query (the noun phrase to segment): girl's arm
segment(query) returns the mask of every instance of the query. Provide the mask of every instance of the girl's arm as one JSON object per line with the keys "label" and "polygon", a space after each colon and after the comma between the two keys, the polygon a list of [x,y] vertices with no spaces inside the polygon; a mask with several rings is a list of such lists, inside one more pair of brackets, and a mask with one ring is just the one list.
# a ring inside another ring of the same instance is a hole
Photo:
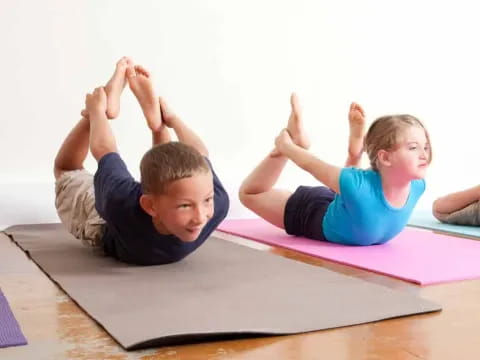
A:
{"label": "girl's arm", "polygon": [[339,184],[339,178],[342,168],[329,164],[315,156],[306,150],[293,143],[287,131],[283,130],[277,138],[276,141],[276,145],[279,152],[291,160],[297,165],[309,173],[325,185],[337,193],[340,193]]}

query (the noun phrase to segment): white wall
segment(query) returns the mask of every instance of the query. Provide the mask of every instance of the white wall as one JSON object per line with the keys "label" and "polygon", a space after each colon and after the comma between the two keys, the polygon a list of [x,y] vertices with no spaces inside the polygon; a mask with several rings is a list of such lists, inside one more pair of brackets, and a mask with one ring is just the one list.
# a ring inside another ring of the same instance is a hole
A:
{"label": "white wall", "polygon": [[[419,206],[428,207],[434,196],[480,182],[476,161],[479,157],[478,134],[479,55],[477,35],[480,31],[475,3],[466,1],[425,2],[413,1],[322,1],[228,0],[117,1],[3,0],[0,4],[1,57],[0,198],[18,192],[19,208],[36,201],[28,191],[22,195],[20,183],[52,184],[52,161],[64,136],[79,118],[86,92],[107,81],[118,58],[126,54],[152,70],[157,91],[166,97],[174,108],[202,137],[209,147],[214,165],[232,196],[231,217],[247,215],[235,197],[239,183],[271,147],[274,137],[287,121],[289,92],[295,90],[301,95],[307,128],[314,144],[313,151],[326,160],[339,164],[343,163],[346,151],[348,105],[353,99],[363,104],[370,120],[387,113],[408,112],[420,117],[430,129],[435,157],[428,178],[428,190]],[[150,140],[141,112],[132,95],[127,90],[122,99],[121,115],[113,124],[121,153],[134,174],[138,175],[137,165]],[[314,184],[313,178],[290,166],[279,184],[293,189],[299,184]],[[89,158],[88,169],[95,170],[95,162]],[[37,195],[50,199],[52,190]],[[8,212],[4,201],[0,215]]]}

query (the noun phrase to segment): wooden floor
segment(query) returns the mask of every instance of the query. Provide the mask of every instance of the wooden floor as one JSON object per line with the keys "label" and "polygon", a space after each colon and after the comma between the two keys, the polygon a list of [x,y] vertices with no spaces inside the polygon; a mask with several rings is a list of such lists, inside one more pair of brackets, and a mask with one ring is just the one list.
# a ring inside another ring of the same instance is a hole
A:
{"label": "wooden floor", "polygon": [[11,242],[0,254],[0,288],[7,298],[15,315],[29,342],[27,346],[0,349],[0,359],[10,360],[19,359],[113,359],[177,360],[202,359],[211,360],[234,359],[248,360],[253,359],[269,360],[288,359],[386,359],[390,360],[429,359],[480,359],[480,280],[474,280],[422,287],[398,280],[288,251],[267,246],[221,233],[216,233],[220,237],[286,257],[323,267],[374,283],[416,294],[439,303],[443,306],[443,311],[431,314],[412,316],[361,325],[290,336],[282,336],[161,348],[142,351],[126,352],[99,326],[80,309],[65,293],[54,285],[47,276],[25,257],[24,253]]}

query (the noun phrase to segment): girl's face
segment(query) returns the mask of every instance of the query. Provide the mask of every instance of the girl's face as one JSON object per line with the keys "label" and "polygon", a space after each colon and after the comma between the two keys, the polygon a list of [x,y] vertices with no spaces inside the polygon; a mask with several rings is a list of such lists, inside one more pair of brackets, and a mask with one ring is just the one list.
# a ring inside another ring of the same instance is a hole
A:
{"label": "girl's face", "polygon": [[399,142],[394,150],[389,152],[389,159],[391,170],[397,173],[401,177],[406,177],[412,179],[420,179],[424,178],[429,164],[430,145],[423,128],[419,126],[410,126],[405,128],[399,138]]}

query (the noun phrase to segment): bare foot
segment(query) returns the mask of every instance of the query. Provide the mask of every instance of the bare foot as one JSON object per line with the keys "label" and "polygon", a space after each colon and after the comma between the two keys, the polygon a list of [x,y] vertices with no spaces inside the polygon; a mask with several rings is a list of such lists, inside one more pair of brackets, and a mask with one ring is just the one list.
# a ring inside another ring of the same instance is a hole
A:
{"label": "bare foot", "polygon": [[126,73],[130,88],[136,97],[141,107],[149,127],[153,131],[159,131],[162,124],[162,121],[159,101],[154,92],[152,82],[150,78],[150,74],[146,69],[139,65],[133,66],[131,65],[127,67]]}
{"label": "bare foot", "polygon": [[308,137],[303,127],[303,123],[301,111],[297,95],[293,92],[290,99],[291,105],[291,111],[287,127],[288,132],[291,136],[292,139],[295,144],[303,148],[308,150],[310,147],[310,142]]}
{"label": "bare foot", "polygon": [[110,79],[105,86],[105,91],[107,95],[107,108],[106,113],[108,118],[112,119],[116,118],[119,114],[120,104],[120,97],[124,88],[126,84],[126,70],[128,66],[133,64],[132,60],[127,57],[122,57],[117,63],[114,73]]}
{"label": "bare foot", "polygon": [[363,109],[358,103],[352,102],[350,106],[348,118],[349,118],[350,135],[349,136],[349,147],[348,149],[350,157],[355,158],[361,156],[363,149],[363,144],[365,133],[365,113]]}
{"label": "bare foot", "polygon": [[92,93],[87,93],[85,100],[85,110],[89,115],[91,117],[102,117],[106,119],[107,97],[103,87],[96,87]]}
{"label": "bare foot", "polygon": [[[308,150],[310,147],[310,141],[303,127],[302,115],[297,95],[294,93],[292,93],[290,98],[291,108],[291,112],[288,121],[287,128],[286,128],[292,139],[295,144],[303,148]],[[280,152],[276,148],[268,155],[272,157],[276,157],[280,155]]]}

